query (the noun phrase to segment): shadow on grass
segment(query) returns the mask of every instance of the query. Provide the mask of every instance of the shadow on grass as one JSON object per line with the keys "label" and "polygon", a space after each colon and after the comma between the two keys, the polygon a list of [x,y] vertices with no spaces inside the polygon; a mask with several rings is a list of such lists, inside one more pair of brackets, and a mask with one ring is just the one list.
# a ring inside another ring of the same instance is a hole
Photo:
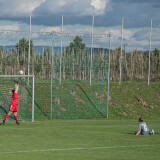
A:
{"label": "shadow on grass", "polygon": [[127,133],[130,134],[135,135],[136,132],[131,132]]}
{"label": "shadow on grass", "polygon": [[[130,132],[128,134],[134,135],[138,132]],[[157,132],[153,135],[160,135],[160,133],[157,133]],[[151,134],[150,133],[150,135],[151,135]]]}

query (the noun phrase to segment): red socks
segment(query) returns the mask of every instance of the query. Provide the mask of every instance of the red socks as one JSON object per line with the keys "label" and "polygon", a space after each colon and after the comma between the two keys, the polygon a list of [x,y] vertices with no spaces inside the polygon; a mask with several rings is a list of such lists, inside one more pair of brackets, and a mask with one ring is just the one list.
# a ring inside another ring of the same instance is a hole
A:
{"label": "red socks", "polygon": [[[7,113],[3,121],[5,122],[10,115],[8,114]],[[14,117],[16,121],[17,123],[18,121],[18,120],[17,116],[14,116]]]}
{"label": "red socks", "polygon": [[6,114],[6,115],[3,121],[5,122],[9,116],[9,114]]}
{"label": "red socks", "polygon": [[18,121],[18,120],[17,116],[14,116],[14,117],[16,121],[17,123]]}

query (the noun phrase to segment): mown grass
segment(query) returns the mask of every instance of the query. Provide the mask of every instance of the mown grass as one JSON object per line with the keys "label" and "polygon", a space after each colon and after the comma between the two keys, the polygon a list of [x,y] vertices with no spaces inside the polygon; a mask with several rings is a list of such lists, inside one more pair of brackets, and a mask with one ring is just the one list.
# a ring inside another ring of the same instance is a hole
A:
{"label": "mown grass", "polygon": [[30,159],[37,160],[54,160],[52,159],[61,160],[104,160],[108,159],[119,160],[132,160],[139,159],[143,160],[150,159],[159,160],[160,158],[159,148],[160,148],[160,120],[146,120],[149,128],[154,128],[156,132],[156,135],[140,136],[136,136],[133,134],[137,129],[138,120],[124,120],[120,119],[116,120],[98,119],[93,119],[91,120],[55,120],[37,121],[33,123],[29,122],[25,122],[18,126],[12,122],[6,122],[5,126],[1,125],[0,128],[0,159],[6,159],[18,160],[16,159],[26,160]]}

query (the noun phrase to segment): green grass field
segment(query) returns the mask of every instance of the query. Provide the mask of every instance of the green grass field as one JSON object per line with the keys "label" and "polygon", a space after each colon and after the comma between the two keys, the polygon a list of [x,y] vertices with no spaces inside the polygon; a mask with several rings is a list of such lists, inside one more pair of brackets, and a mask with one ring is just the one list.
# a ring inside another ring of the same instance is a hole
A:
{"label": "green grass field", "polygon": [[105,160],[109,159],[114,160],[133,160],[138,159],[145,160],[149,159],[156,160],[160,160],[160,120],[146,120],[147,124],[150,129],[153,128],[155,129],[156,133],[155,135],[142,136],[136,136],[132,134],[137,130],[138,120],[123,120],[91,119],[89,120],[56,120],[36,121],[33,123],[29,122],[25,122],[18,126],[13,122],[6,122],[6,126],[0,125],[0,159],[5,160],[29,160],[27,159],[36,160],[101,160]]}

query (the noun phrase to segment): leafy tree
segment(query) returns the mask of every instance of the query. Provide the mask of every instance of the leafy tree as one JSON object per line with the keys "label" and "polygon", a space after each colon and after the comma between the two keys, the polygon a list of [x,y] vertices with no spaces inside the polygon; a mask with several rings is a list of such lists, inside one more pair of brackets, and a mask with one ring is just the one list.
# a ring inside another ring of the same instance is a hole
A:
{"label": "leafy tree", "polygon": [[[17,51],[18,49],[20,54],[21,53],[25,50],[28,54],[29,48],[29,40],[26,40],[23,36],[23,38],[19,40],[19,41],[16,45]],[[30,43],[30,47],[31,51],[30,49],[31,52],[30,52],[32,55],[33,46],[33,42],[31,39]]]}
{"label": "leafy tree", "polygon": [[77,53],[81,50],[85,49],[86,47],[85,43],[82,43],[82,38],[78,36],[76,36],[74,40],[73,39],[73,43],[72,41],[68,47],[67,46],[66,52],[69,53],[71,53],[74,49],[74,53]]}
{"label": "leafy tree", "polygon": [[156,47],[154,50],[154,56],[157,57],[159,56],[159,51]]}

